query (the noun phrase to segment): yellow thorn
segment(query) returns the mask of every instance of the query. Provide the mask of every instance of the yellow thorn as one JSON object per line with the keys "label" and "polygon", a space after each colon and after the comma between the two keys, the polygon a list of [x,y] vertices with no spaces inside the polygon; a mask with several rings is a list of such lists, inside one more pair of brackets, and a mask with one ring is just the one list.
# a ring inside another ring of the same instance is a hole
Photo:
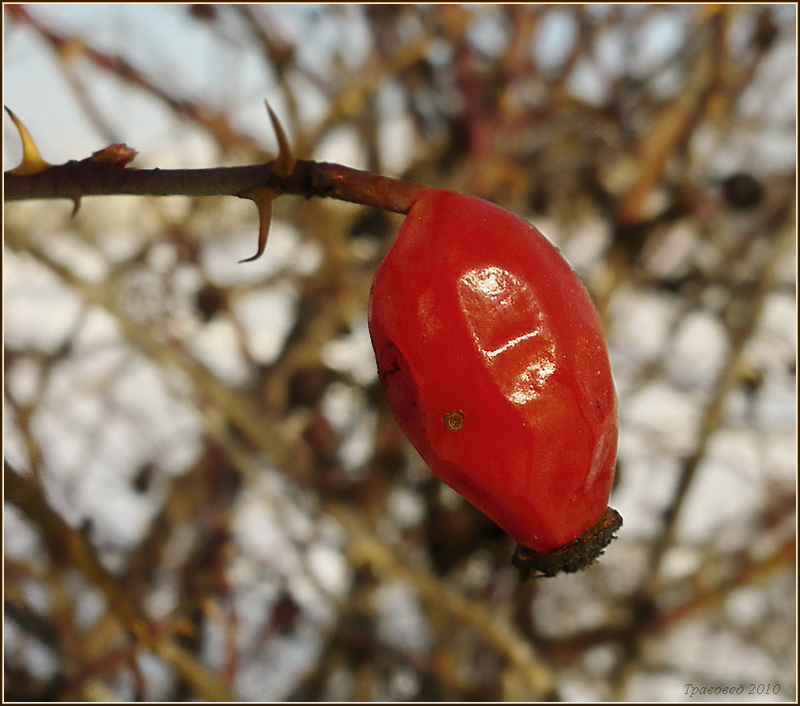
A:
{"label": "yellow thorn", "polygon": [[277,139],[279,150],[278,156],[275,162],[274,171],[277,176],[284,178],[288,177],[294,169],[296,161],[292,152],[291,146],[286,134],[280,121],[266,100],[265,104]]}
{"label": "yellow thorn", "polygon": [[273,200],[282,193],[274,188],[266,187],[257,187],[247,190],[237,195],[241,198],[245,198],[253,201],[257,206],[259,213],[259,231],[257,251],[254,256],[238,261],[241,263],[250,262],[258,259],[263,253],[265,249],[268,237],[271,219]]}
{"label": "yellow thorn", "polygon": [[5,108],[18,130],[22,142],[23,152],[23,158],[21,164],[8,172],[12,174],[27,175],[32,175],[43,171],[53,166],[42,158],[31,135],[20,119],[6,106]]}

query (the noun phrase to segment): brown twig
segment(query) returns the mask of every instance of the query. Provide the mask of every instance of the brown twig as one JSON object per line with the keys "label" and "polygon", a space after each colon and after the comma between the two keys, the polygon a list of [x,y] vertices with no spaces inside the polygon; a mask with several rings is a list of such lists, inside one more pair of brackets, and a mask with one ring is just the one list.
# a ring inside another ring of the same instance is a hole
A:
{"label": "brown twig", "polygon": [[85,196],[116,195],[161,196],[237,196],[251,189],[266,187],[283,194],[333,198],[404,214],[409,211],[417,194],[426,188],[422,185],[382,176],[332,163],[298,160],[292,172],[284,177],[279,175],[280,166],[277,160],[257,165],[200,169],[163,170],[159,169],[129,169],[101,164],[90,158],[58,165],[32,175],[5,173],[5,197],[7,201],[65,198],[75,200]]}

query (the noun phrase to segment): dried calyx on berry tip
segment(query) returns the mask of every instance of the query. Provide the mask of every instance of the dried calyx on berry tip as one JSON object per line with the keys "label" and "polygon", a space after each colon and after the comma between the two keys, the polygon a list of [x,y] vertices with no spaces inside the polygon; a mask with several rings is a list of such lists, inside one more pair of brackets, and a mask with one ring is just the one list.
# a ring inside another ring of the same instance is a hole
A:
{"label": "dried calyx on berry tip", "polygon": [[518,544],[511,563],[519,570],[522,582],[535,577],[552,577],[562,573],[574,573],[590,566],[603,554],[604,550],[615,537],[616,532],[623,524],[621,514],[609,506],[601,520],[583,533],[576,539],[563,546],[549,552],[539,552],[525,546]]}

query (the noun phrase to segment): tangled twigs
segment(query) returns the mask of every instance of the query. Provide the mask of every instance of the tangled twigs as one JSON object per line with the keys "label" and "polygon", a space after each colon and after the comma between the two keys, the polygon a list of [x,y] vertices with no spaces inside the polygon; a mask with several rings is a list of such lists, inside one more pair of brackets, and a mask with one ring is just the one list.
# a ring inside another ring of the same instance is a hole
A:
{"label": "tangled twigs", "polygon": [[4,486],[7,499],[13,504],[39,528],[52,556],[68,559],[71,565],[77,568],[89,582],[97,588],[105,598],[110,611],[134,638],[139,646],[151,648],[197,689],[198,693],[210,701],[230,701],[236,697],[213,672],[200,664],[157,625],[148,620],[141,609],[124,590],[120,583],[101,563],[94,549],[81,532],[71,527],[47,502],[37,484],[13,468],[8,463],[4,463]]}

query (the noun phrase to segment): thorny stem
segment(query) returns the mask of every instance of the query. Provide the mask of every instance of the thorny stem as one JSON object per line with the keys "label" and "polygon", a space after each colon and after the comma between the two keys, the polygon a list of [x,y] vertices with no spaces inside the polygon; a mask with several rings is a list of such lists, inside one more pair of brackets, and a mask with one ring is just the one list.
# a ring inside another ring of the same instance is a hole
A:
{"label": "thorny stem", "polygon": [[416,197],[426,186],[382,176],[332,163],[297,160],[291,173],[284,177],[279,175],[280,166],[276,160],[257,165],[200,169],[165,170],[159,169],[132,169],[98,163],[89,159],[57,165],[33,175],[5,174],[5,199],[9,201],[66,198],[75,201],[84,196],[112,195],[187,196],[237,196],[246,190],[267,186],[281,194],[301,195],[306,198],[326,197],[379,208],[402,214],[408,213]]}
{"label": "thorny stem", "polygon": [[260,258],[265,249],[269,232],[274,198],[284,194],[299,194],[309,198],[315,196],[335,198],[404,214],[408,212],[424,186],[334,164],[295,159],[287,135],[272,108],[266,103],[267,112],[278,142],[278,158],[264,164],[240,167],[187,170],[125,169],[137,153],[122,143],[112,145],[86,159],[53,166],[43,160],[28,130],[10,109],[5,108],[19,131],[23,147],[23,159],[19,166],[5,173],[5,195],[9,200],[61,198],[70,198],[74,202],[73,215],[77,214],[83,196],[102,195],[201,196],[232,195],[252,200],[258,209],[260,218],[257,250],[254,255],[239,262],[251,262]]}

